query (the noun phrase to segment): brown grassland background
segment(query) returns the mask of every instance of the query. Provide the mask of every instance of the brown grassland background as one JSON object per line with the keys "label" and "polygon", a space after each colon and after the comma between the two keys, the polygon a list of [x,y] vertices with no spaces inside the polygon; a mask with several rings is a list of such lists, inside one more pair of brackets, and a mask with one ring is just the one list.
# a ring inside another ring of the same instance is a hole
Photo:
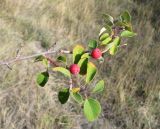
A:
{"label": "brown grassland background", "polygon": [[86,45],[88,40],[93,38],[97,38],[99,30],[102,26],[102,13],[108,13],[115,17],[125,10],[129,10],[132,14],[134,31],[139,35],[127,41],[128,47],[119,51],[117,55],[112,57],[111,61],[107,61],[103,64],[99,66],[101,76],[105,81],[105,90],[102,95],[95,96],[101,101],[103,110],[99,119],[92,123],[87,122],[83,115],[81,109],[74,101],[70,100],[67,104],[63,105],[59,104],[57,98],[57,90],[64,85],[62,78],[56,75],[52,77],[44,88],[37,87],[35,80],[37,72],[45,70],[41,63],[33,63],[33,60],[25,61],[17,63],[12,66],[13,70],[9,70],[6,66],[0,66],[0,129],[160,129],[160,37],[160,28],[160,0],[0,0],[0,60],[9,59],[15,57],[17,48],[23,45],[20,55],[26,55],[44,51],[51,47],[57,41],[55,49],[66,48],[71,49],[71,47],[77,43],[81,43]]}

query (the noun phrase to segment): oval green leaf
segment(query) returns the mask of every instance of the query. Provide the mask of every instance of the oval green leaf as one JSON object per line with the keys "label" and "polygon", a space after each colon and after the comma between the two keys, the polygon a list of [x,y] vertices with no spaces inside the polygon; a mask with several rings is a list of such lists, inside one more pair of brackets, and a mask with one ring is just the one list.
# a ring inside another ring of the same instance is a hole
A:
{"label": "oval green leaf", "polygon": [[42,55],[37,56],[34,60],[34,62],[42,61],[44,61],[42,60],[46,58]]}
{"label": "oval green leaf", "polygon": [[112,26],[114,21],[113,17],[107,14],[103,14],[104,21],[110,26]]}
{"label": "oval green leaf", "polygon": [[136,36],[136,33],[126,30],[121,33],[121,37],[131,37]]}
{"label": "oval green leaf", "polygon": [[106,45],[112,41],[112,39],[113,38],[110,37],[106,38],[106,39],[102,41],[101,45]]}
{"label": "oval green leaf", "polygon": [[75,93],[71,92],[71,96],[74,100],[80,104],[84,103],[83,102],[83,99],[80,93],[76,92],[78,93]]}
{"label": "oval green leaf", "polygon": [[109,37],[109,33],[102,33],[104,34],[100,35],[99,40],[102,41]]}
{"label": "oval green leaf", "polygon": [[73,50],[73,61],[76,65],[78,63],[81,58],[81,57],[84,52],[84,48],[82,46],[78,45],[76,45]]}
{"label": "oval green leaf", "polygon": [[89,40],[88,45],[89,48],[92,49],[96,48],[98,45],[97,41],[95,40]]}
{"label": "oval green leaf", "polygon": [[117,52],[118,47],[119,46],[115,45],[111,48],[110,49],[109,51],[110,55],[115,55],[116,51]]}
{"label": "oval green leaf", "polygon": [[67,60],[66,57],[67,56],[61,55],[57,57],[57,60],[61,62],[66,63]]}
{"label": "oval green leaf", "polygon": [[62,105],[63,104],[64,104],[68,101],[70,93],[69,90],[69,88],[65,88],[61,90],[60,90],[58,94],[58,99]]}
{"label": "oval green leaf", "polygon": [[88,62],[87,67],[87,72],[86,79],[86,83],[88,83],[93,80],[94,76],[96,75],[97,69],[95,65],[91,62]]}
{"label": "oval green leaf", "polygon": [[90,58],[90,54],[88,53],[84,53],[81,57],[81,59],[86,58],[90,59],[88,58]]}
{"label": "oval green leaf", "polygon": [[102,80],[98,82],[94,88],[92,92],[94,93],[98,93],[103,91],[104,89],[104,81]]}
{"label": "oval green leaf", "polygon": [[120,43],[120,37],[116,37],[113,41],[113,45],[110,49],[109,51],[111,55],[113,55],[117,52],[118,46]]}
{"label": "oval green leaf", "polygon": [[71,78],[71,75],[69,70],[65,68],[61,67],[56,67],[52,69],[54,70],[52,71],[56,71],[61,73],[65,76]]}
{"label": "oval green leaf", "polygon": [[117,36],[113,41],[115,45],[119,46],[121,41],[120,37]]}
{"label": "oval green leaf", "polygon": [[45,72],[39,73],[37,76],[37,77],[36,81],[39,86],[44,87],[45,85],[48,81],[49,77],[49,73],[47,71]]}
{"label": "oval green leaf", "polygon": [[96,120],[99,116],[101,112],[101,107],[100,103],[96,100],[91,98],[89,98],[85,100],[84,105],[84,109],[83,109],[85,117],[86,117],[88,121],[92,121]]}
{"label": "oval green leaf", "polygon": [[43,65],[46,67],[50,66],[49,65],[48,59],[46,58],[45,57],[42,61]]}
{"label": "oval green leaf", "polygon": [[87,72],[87,70],[88,58],[81,58],[79,62],[78,61],[78,65],[80,68],[80,73],[78,74],[85,75]]}
{"label": "oval green leaf", "polygon": [[121,21],[128,23],[132,22],[131,21],[131,16],[129,12],[127,11],[125,11],[121,14],[120,19],[121,17]]}
{"label": "oval green leaf", "polygon": [[114,46],[114,42],[112,42],[106,45],[106,52],[111,48]]}

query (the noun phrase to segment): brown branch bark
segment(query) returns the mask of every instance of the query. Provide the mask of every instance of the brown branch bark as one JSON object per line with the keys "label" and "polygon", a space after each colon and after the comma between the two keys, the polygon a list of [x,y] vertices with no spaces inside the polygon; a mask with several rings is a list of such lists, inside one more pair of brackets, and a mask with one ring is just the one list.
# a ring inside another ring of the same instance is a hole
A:
{"label": "brown branch bark", "polygon": [[5,65],[9,66],[9,65],[19,61],[28,60],[32,58],[34,58],[38,56],[42,55],[46,56],[44,55],[50,55],[58,52],[67,54],[71,54],[73,52],[66,50],[61,50],[57,51],[48,51],[44,52],[31,55],[27,56],[19,56],[13,59],[9,59],[4,61],[0,61],[0,65]]}

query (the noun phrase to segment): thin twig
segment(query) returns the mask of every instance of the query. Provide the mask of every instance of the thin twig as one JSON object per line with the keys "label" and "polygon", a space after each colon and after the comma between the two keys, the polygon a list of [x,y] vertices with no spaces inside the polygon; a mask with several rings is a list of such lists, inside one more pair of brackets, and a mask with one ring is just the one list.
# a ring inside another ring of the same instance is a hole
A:
{"label": "thin twig", "polygon": [[108,48],[103,51],[102,52],[103,55],[105,53],[110,49]]}
{"label": "thin twig", "polygon": [[[127,44],[123,44],[117,47],[122,48],[125,46],[127,46]],[[104,53],[105,53],[109,50],[111,49],[109,48],[108,48],[103,51],[101,52]]]}
{"label": "thin twig", "polygon": [[59,65],[58,62],[57,62],[49,57],[46,57],[50,64],[51,64],[56,67],[60,66]]}
{"label": "thin twig", "polygon": [[11,68],[13,67],[9,66],[9,64],[5,64],[7,67],[8,68],[11,70],[13,69]]}
{"label": "thin twig", "polygon": [[72,90],[73,86],[73,81],[71,77],[69,81],[70,85],[70,90]]}
{"label": "thin twig", "polygon": [[66,50],[62,50],[58,51],[52,50],[54,51],[48,51],[44,52],[31,55],[27,56],[21,56],[20,58],[20,56],[16,58],[6,61],[0,61],[0,65],[5,65],[10,66],[8,65],[19,61],[21,61],[26,60],[37,57],[37,56],[44,55],[48,55],[58,52],[68,54],[72,53],[73,52]]}

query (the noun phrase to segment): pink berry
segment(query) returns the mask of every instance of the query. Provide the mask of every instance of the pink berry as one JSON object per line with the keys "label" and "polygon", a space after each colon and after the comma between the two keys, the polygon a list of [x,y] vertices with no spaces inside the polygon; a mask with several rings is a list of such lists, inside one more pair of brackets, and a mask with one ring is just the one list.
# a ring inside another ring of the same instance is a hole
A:
{"label": "pink berry", "polygon": [[79,73],[80,71],[80,67],[76,64],[72,64],[70,67],[70,72],[75,75]]}
{"label": "pink berry", "polygon": [[100,49],[96,48],[97,49],[94,49],[91,53],[92,58],[97,59],[99,59],[102,55],[102,53]]}

